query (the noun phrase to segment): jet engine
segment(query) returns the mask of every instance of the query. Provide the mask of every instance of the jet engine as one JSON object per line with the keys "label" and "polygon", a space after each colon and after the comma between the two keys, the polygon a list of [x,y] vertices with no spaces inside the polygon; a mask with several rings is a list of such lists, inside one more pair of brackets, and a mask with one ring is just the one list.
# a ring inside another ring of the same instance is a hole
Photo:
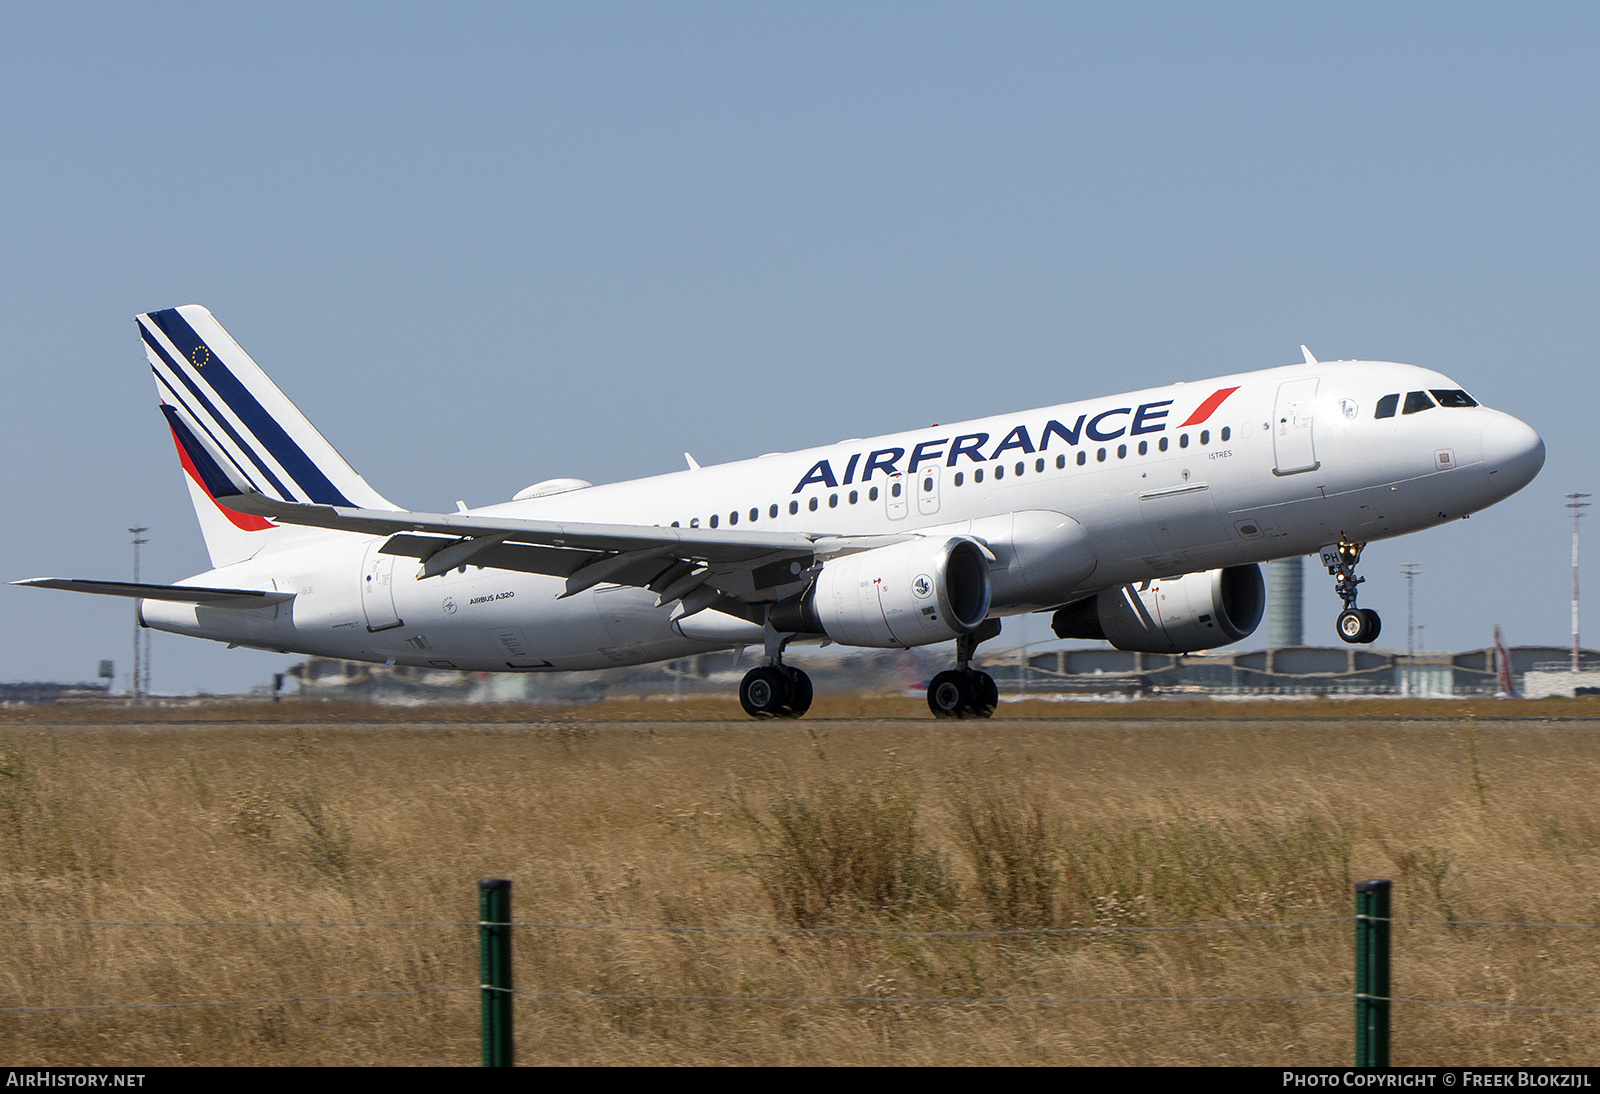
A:
{"label": "jet engine", "polygon": [[982,548],[970,538],[922,538],[832,559],[824,564],[810,588],[801,596],[774,606],[769,621],[780,631],[823,634],[841,644],[866,647],[903,648],[950,640],[973,631],[987,617],[991,596],[988,561]]}
{"label": "jet engine", "polygon": [[1248,564],[1111,589],[1059,609],[1052,618],[1052,629],[1059,638],[1107,640],[1119,650],[1158,653],[1186,653],[1223,646],[1249,636],[1259,624],[1265,608],[1265,586],[1258,565]]}

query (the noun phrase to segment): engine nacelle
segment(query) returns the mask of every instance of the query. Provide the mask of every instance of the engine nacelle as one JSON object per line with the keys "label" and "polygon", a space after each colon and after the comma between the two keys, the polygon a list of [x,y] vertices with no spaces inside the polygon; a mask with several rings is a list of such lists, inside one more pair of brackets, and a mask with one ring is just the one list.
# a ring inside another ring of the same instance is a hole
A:
{"label": "engine nacelle", "polygon": [[1119,650],[1158,653],[1187,653],[1224,646],[1249,636],[1259,624],[1265,609],[1265,586],[1258,565],[1252,564],[1154,580],[1143,586],[1127,585],[1063,607],[1054,614],[1051,627],[1059,638],[1107,640]]}
{"label": "engine nacelle", "polygon": [[844,645],[886,648],[904,648],[950,640],[973,631],[987,616],[991,597],[988,563],[982,548],[969,538],[921,538],[826,561],[808,592],[797,599],[775,605],[770,619],[777,630],[820,633]]}

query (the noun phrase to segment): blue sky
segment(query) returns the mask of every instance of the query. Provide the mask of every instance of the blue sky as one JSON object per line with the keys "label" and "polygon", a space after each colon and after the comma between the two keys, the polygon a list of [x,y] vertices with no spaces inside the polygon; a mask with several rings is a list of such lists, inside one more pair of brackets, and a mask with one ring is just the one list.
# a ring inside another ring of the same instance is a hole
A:
{"label": "blue sky", "polygon": [[[1322,358],[1383,358],[1436,367],[1545,435],[1549,462],[1526,492],[1468,521],[1368,549],[1364,598],[1403,645],[1405,562],[1421,561],[1416,613],[1431,647],[1478,648],[1499,622],[1513,644],[1568,641],[1569,531],[1561,495],[1600,487],[1593,470],[1600,10],[1592,5],[803,5],[11,5],[0,47],[0,305],[7,326],[0,442],[8,533],[0,542],[0,576],[123,577],[131,568],[127,526],[149,524],[144,577],[170,581],[205,568],[205,554],[131,319],[139,310],[205,303],[370,481],[399,504],[428,510],[497,501],[546,476],[608,481],[676,469],[686,447],[703,463],[1296,360],[1303,341]],[[0,588],[0,680],[92,678],[98,658],[130,661],[126,603]],[[156,690],[244,690],[292,659],[156,635]],[[1308,570],[1308,640],[1332,642],[1332,584]]]}

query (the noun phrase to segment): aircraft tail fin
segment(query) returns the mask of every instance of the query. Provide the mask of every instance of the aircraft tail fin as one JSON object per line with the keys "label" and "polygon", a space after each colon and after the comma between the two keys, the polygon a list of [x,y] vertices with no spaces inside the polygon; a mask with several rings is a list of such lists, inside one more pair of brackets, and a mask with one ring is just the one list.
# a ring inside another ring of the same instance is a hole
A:
{"label": "aircraft tail fin", "polygon": [[367,484],[203,306],[189,305],[138,315],[138,325],[155,378],[163,412],[174,440],[213,564],[217,567],[249,558],[264,548],[306,538],[307,530],[282,528],[260,517],[234,511],[218,500],[248,489],[282,501],[395,511],[395,507]]}

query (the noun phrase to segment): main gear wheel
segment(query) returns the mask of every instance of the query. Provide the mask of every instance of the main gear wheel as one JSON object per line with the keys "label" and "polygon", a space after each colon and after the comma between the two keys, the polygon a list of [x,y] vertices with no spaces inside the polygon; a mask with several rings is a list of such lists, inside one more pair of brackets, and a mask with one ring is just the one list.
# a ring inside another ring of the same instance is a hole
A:
{"label": "main gear wheel", "polygon": [[812,702],[813,688],[809,676],[802,671],[791,666],[779,664],[758,666],[747,673],[740,684],[740,702],[746,713],[753,718],[796,718],[805,714]]}
{"label": "main gear wheel", "polygon": [[991,717],[998,703],[998,687],[990,675],[981,671],[956,669],[940,672],[930,681],[927,691],[928,705],[936,718],[952,718]]}

